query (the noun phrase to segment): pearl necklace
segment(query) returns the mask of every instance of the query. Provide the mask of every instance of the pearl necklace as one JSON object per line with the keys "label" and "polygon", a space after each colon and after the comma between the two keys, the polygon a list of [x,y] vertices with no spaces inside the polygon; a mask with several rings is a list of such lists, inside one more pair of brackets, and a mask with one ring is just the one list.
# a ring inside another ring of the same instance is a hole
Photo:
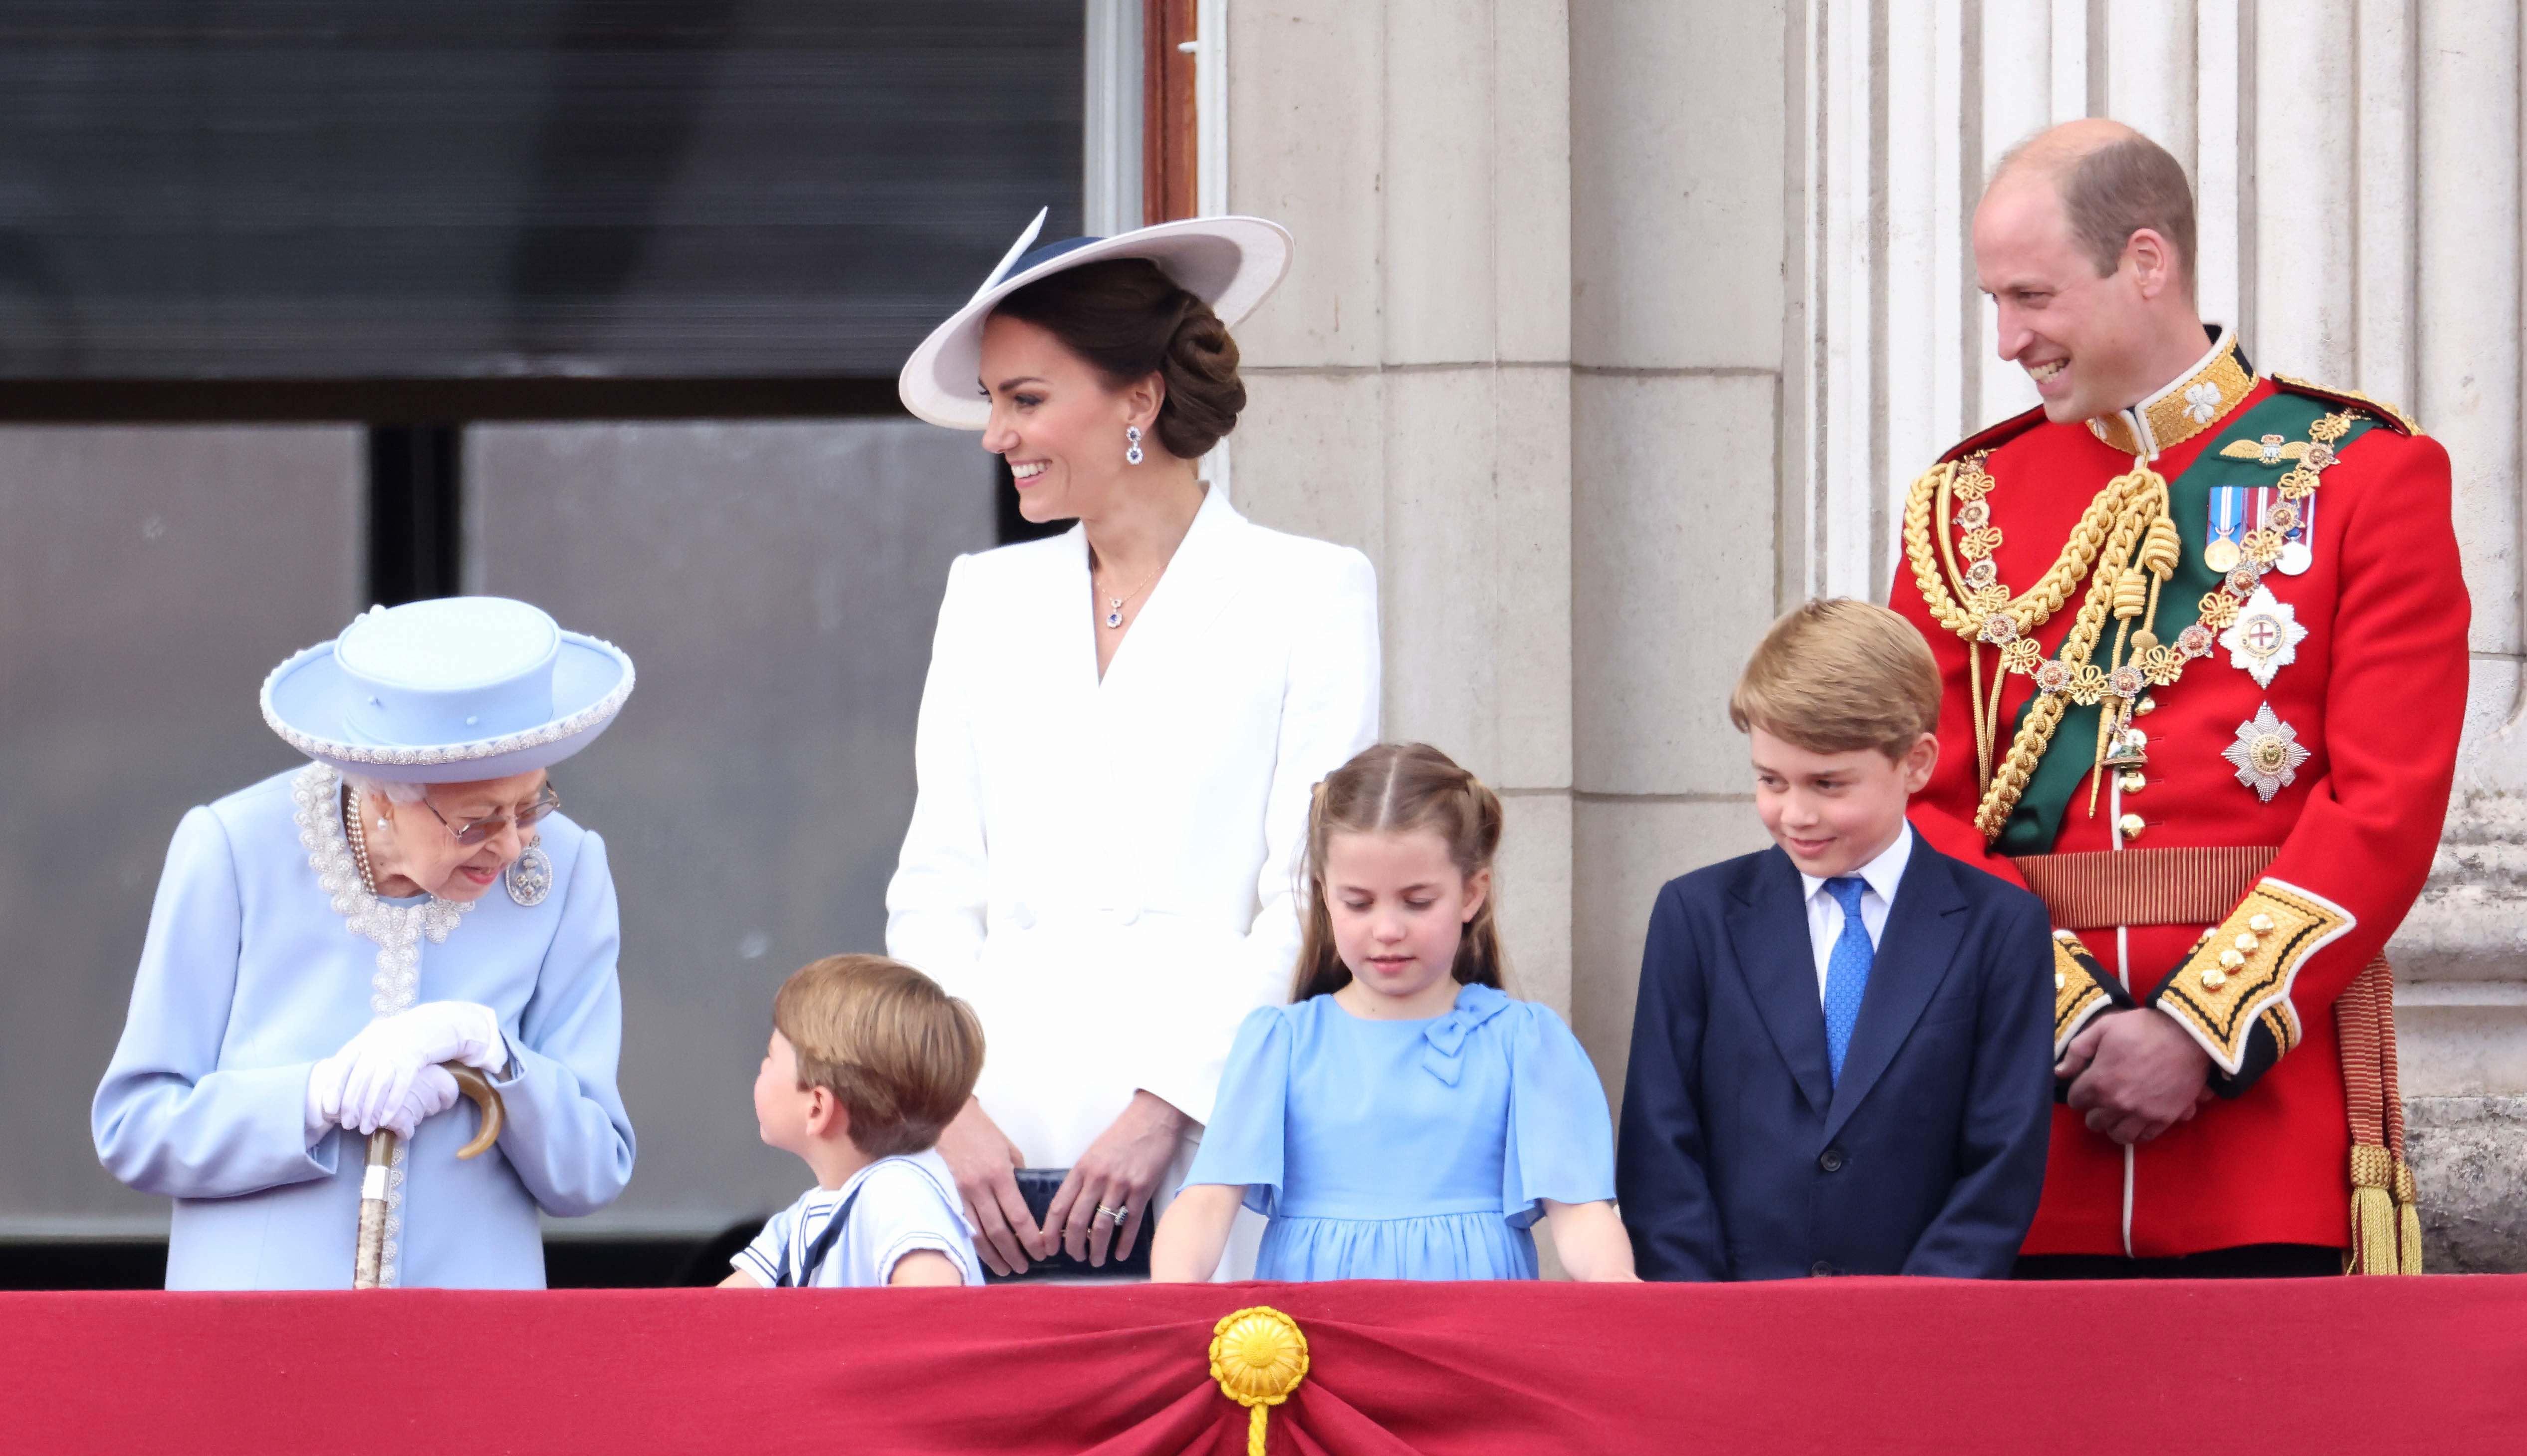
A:
{"label": "pearl necklace", "polygon": [[344,783],[341,792],[341,819],[354,864],[365,891],[374,897],[378,893],[376,878],[365,839],[365,828],[361,821],[357,792],[348,783]]}

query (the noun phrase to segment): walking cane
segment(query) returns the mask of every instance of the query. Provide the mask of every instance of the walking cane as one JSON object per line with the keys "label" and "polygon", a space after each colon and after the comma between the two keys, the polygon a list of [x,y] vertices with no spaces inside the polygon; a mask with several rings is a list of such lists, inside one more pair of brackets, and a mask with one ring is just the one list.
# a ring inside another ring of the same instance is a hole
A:
{"label": "walking cane", "polygon": [[[385,1245],[387,1187],[390,1169],[401,1137],[391,1130],[381,1127],[369,1138],[359,1215],[354,1289],[378,1288]],[[476,1157],[493,1146],[504,1125],[504,1106],[500,1095],[477,1070],[459,1062],[440,1064],[452,1077],[463,1096],[477,1104],[482,1124],[476,1136],[456,1152],[460,1161]]]}

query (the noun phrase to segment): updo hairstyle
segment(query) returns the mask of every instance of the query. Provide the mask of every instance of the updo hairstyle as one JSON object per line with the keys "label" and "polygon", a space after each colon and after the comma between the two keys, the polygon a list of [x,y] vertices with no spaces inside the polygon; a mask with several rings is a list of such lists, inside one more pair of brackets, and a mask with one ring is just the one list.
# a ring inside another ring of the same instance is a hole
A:
{"label": "updo hairstyle", "polygon": [[1109,387],[1118,389],[1156,373],[1164,380],[1164,398],[1153,427],[1159,443],[1178,459],[1198,459],[1231,431],[1248,396],[1239,377],[1237,345],[1210,305],[1178,285],[1148,259],[1118,259],[1086,264],[1053,275],[1010,293],[994,310],[1043,327],[1101,374]]}

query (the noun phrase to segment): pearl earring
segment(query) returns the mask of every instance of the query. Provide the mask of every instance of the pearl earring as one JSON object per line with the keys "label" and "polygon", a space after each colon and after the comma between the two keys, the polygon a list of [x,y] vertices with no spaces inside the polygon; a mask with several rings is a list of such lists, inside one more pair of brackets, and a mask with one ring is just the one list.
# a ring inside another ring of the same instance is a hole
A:
{"label": "pearl earring", "polygon": [[1140,442],[1143,436],[1142,431],[1138,426],[1128,426],[1126,431],[1128,447],[1125,456],[1127,464],[1136,466],[1142,463],[1145,457]]}

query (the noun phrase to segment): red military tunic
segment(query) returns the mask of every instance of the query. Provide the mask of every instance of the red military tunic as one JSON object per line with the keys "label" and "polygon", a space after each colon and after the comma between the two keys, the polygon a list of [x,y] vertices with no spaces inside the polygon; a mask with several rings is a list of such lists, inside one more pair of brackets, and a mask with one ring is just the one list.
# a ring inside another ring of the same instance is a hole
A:
{"label": "red military tunic", "polygon": [[[2145,763],[2099,776],[2093,814],[2088,776],[2058,808],[2058,829],[2021,813],[2006,834],[1977,829],[1982,785],[1965,635],[1934,613],[1910,548],[1890,604],[1924,629],[1944,676],[1938,770],[1911,813],[1915,826],[1943,850],[2025,883],[2015,853],[2101,856],[2049,862],[2096,875],[2221,860],[2220,854],[2103,859],[2137,850],[2224,850],[2247,865],[2244,902],[2169,924],[2141,909],[2113,913],[2134,923],[2079,927],[2097,982],[2068,954],[2057,977],[2057,1043],[2126,999],[2171,1013],[2212,1056],[2216,1100],[2154,1141],[2127,1148],[2088,1130],[2081,1114],[2057,1107],[2042,1203],[2025,1248],[2029,1254],[2178,1255],[2261,1242],[2346,1246],[2350,1233],[2346,1096],[2333,1006],[2381,949],[2422,888],[2442,828],[2466,696],[2468,605],[2451,520],[2449,457],[2392,411],[2346,395],[2253,377],[2222,338],[2193,374],[2110,423],[2057,426],[2034,411],[1959,445],[1944,461],[1981,460],[1989,536],[1978,544],[2008,591],[2024,593],[2053,567],[2094,496],[2156,443],[2151,469],[2174,482],[2280,389],[2280,414],[2298,404],[2358,429],[2335,458],[2295,437],[2282,466],[2320,461],[2299,553],[2264,572],[2249,619],[2140,699],[2129,725],[2146,731]],[[2004,759],[2037,680],[2011,673],[2001,693],[1993,759]],[[2058,651],[2089,585],[2085,574],[2058,610],[2024,633],[2049,657]],[[2191,521],[2181,504],[2166,513],[2194,562],[2221,536],[2220,505]],[[2082,770],[2095,758],[2096,726],[2066,721],[2045,751]],[[2156,605],[2157,637],[2170,642],[2197,616],[2196,596],[2170,592]],[[1938,596],[1969,603],[1956,533],[1936,562]],[[2197,479],[2274,465],[2236,440]],[[2122,885],[2119,905],[2148,902],[2151,884]],[[1985,645],[1979,668],[1988,695],[1998,656]],[[2248,506],[2243,490],[2209,497]]]}

